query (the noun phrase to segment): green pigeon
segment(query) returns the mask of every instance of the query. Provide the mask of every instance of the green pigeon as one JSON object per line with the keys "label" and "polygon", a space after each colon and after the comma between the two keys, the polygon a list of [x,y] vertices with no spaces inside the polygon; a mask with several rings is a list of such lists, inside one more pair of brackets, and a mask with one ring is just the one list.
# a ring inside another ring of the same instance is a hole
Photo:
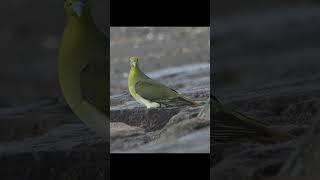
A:
{"label": "green pigeon", "polygon": [[224,106],[219,102],[217,98],[211,95],[211,106],[213,109],[213,124],[211,129],[211,133],[212,139],[214,143],[224,143],[240,141],[254,141],[264,143],[274,143],[288,141],[294,137],[286,131],[282,131],[272,128],[269,124],[253,119],[242,114],[236,111],[230,109]]}
{"label": "green pigeon", "polygon": [[58,64],[59,82],[66,101],[74,113],[88,126],[94,130],[99,134],[105,136],[107,135],[107,121],[109,117],[108,104],[107,104],[109,96],[108,92],[109,72],[108,52],[107,50],[109,41],[106,37],[96,26],[91,15],[91,2],[88,0],[64,0],[65,26],[59,52],[59,60]]}
{"label": "green pigeon", "polygon": [[198,104],[194,102],[183,96],[173,89],[172,89],[149,77],[142,72],[139,66],[138,57],[134,56],[129,57],[130,65],[130,70],[128,78],[128,85],[129,91],[133,98],[138,102],[144,105],[148,108],[155,108],[160,107],[163,105],[167,107],[174,106],[198,106]]}

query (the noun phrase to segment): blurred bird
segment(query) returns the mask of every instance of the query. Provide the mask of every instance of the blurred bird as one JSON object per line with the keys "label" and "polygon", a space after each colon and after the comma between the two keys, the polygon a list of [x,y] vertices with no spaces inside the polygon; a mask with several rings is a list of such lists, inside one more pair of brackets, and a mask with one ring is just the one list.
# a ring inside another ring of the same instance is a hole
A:
{"label": "blurred bird", "polygon": [[154,108],[161,107],[161,105],[170,106],[198,106],[198,104],[192,101],[181,95],[176,91],[150,78],[141,71],[139,67],[138,61],[138,57],[134,56],[129,57],[130,65],[130,70],[128,78],[128,85],[129,91],[133,98],[140,103],[144,105],[148,108]]}
{"label": "blurred bird", "polygon": [[244,115],[236,111],[230,109],[226,107],[219,102],[217,98],[212,95],[210,97],[211,106],[213,111],[213,118],[211,127],[210,140],[211,153],[210,164],[212,166],[223,159],[224,149],[231,145],[236,143],[247,142],[253,142],[263,144],[271,144],[283,142],[291,140],[294,136],[285,131],[281,131],[273,128],[268,124],[251,118]]}
{"label": "blurred bird", "polygon": [[213,124],[211,130],[211,134],[214,143],[224,143],[240,141],[254,141],[262,143],[274,143],[286,141],[290,140],[293,136],[287,132],[282,131],[272,128],[269,124],[253,119],[242,114],[236,111],[230,109],[224,106],[219,102],[217,98],[211,95],[211,102],[213,109]]}
{"label": "blurred bird", "polygon": [[88,126],[103,136],[107,136],[107,120],[109,116],[107,103],[109,96],[108,92],[109,70],[109,64],[107,60],[108,55],[107,48],[108,41],[105,35],[97,29],[90,12],[91,6],[91,2],[88,0],[64,0],[65,26],[59,52],[59,61],[58,65],[59,71],[59,82],[66,101],[75,114]]}

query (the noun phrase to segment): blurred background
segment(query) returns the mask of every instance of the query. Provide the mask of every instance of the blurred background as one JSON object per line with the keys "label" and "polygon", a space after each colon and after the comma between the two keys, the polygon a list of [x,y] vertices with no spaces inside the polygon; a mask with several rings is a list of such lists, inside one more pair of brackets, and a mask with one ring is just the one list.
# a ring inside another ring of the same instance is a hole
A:
{"label": "blurred background", "polygon": [[[58,82],[57,63],[59,43],[63,32],[64,22],[63,0],[49,0],[45,1],[37,0],[32,1],[22,0],[1,1],[0,14],[0,89],[0,165],[0,179],[32,179],[36,180],[47,179],[106,179],[107,160],[105,155],[107,144],[95,136],[70,110],[67,105],[63,103],[63,98],[60,93],[60,88]],[[93,8],[92,13],[99,29],[107,34],[109,18],[108,1],[93,0]],[[62,100],[57,102],[57,97]]]}
{"label": "blurred background", "polygon": [[[312,124],[319,120],[318,114],[320,107],[320,60],[320,1],[312,0],[303,1],[299,0],[273,0],[269,1],[265,0],[260,1],[248,0],[238,1],[234,0],[218,1],[211,3],[211,40],[213,44],[211,48],[211,60],[213,67],[212,72],[214,85],[212,89],[214,94],[226,105],[248,116],[282,129],[290,130],[294,135],[304,135],[309,133]],[[273,145],[263,145],[248,141],[244,143],[227,146],[221,152],[225,153],[222,160],[211,169],[212,179],[264,179],[278,174],[284,163],[291,168],[286,174],[303,175],[320,174],[316,171],[308,171],[318,162],[313,158],[306,159],[310,153],[314,157],[319,156],[320,150],[315,148],[311,150],[302,145],[291,142],[287,144]],[[314,133],[302,140],[307,142],[311,139],[319,142],[318,135]],[[300,139],[296,138],[296,142],[300,143]],[[297,154],[293,157],[289,155]]]}
{"label": "blurred background", "polygon": [[[60,91],[57,78],[57,62],[59,42],[63,31],[64,22],[63,5],[64,0],[49,0],[45,1],[37,0],[33,1],[19,0],[12,0],[10,1],[3,1],[0,9],[0,18],[1,22],[0,29],[0,57],[1,61],[0,70],[1,85],[0,90],[0,107],[9,107],[29,103],[44,97],[60,96]],[[93,0],[93,15],[97,25],[106,34],[107,28],[106,24],[109,19],[109,13],[106,13],[107,1],[101,1]]]}
{"label": "blurred background", "polygon": [[320,67],[319,59],[320,39],[319,33],[320,27],[320,2],[313,0],[301,1],[297,0],[293,1],[282,0],[278,1],[259,1],[247,0],[241,1],[228,0],[224,1],[216,1],[212,4],[213,8],[211,22],[213,29],[211,37],[214,43],[212,56],[214,68],[215,93],[223,96],[241,89],[262,86],[272,82],[286,81],[290,79],[304,77],[317,74]]}
{"label": "blurred background", "polygon": [[[128,57],[134,55],[141,58],[139,62],[141,69],[146,73],[168,68],[173,67],[182,67],[183,65],[198,64],[209,63],[210,47],[210,29],[206,27],[131,27],[111,27],[110,32],[110,71],[111,75],[110,86],[110,95],[120,94],[127,90],[127,79],[130,67]],[[208,79],[207,86],[209,85],[209,74],[206,74]]]}

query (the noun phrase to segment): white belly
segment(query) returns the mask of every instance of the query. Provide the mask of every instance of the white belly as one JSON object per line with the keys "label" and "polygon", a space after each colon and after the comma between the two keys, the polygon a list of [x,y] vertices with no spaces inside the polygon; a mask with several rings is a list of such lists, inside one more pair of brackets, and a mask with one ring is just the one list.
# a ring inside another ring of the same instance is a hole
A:
{"label": "white belly", "polygon": [[136,95],[134,98],[135,100],[144,105],[149,109],[150,108],[155,108],[160,107],[160,104],[156,102],[152,102],[144,98],[137,94]]}

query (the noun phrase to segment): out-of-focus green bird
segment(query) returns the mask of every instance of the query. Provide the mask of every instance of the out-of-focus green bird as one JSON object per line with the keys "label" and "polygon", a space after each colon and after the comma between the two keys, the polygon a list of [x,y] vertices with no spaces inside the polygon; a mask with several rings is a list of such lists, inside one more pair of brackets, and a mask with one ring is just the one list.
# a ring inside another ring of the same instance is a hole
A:
{"label": "out-of-focus green bird", "polygon": [[130,65],[130,70],[128,78],[128,86],[130,93],[136,101],[144,105],[148,108],[156,108],[162,105],[169,106],[182,106],[186,105],[191,106],[197,106],[198,104],[188,99],[180,94],[176,91],[164,85],[159,82],[152,79],[143,73],[139,67],[138,61],[138,57],[134,56],[129,57]]}
{"label": "out-of-focus green bird", "polygon": [[109,97],[108,91],[109,71],[109,64],[107,60],[108,54],[107,47],[108,41],[105,35],[97,29],[90,12],[91,4],[89,0],[65,0],[64,5],[65,21],[65,25],[59,53],[59,61],[58,65],[59,73],[59,80],[62,91],[67,103],[76,115],[88,126],[93,129],[101,135],[106,136],[107,134],[107,119],[109,118],[107,101]]}
{"label": "out-of-focus green bird", "polygon": [[278,130],[270,127],[270,125],[246,116],[236,111],[230,109],[222,105],[217,99],[217,98],[211,95],[211,106],[213,109],[213,124],[211,130],[211,135],[213,139],[213,143],[224,143],[240,141],[254,141],[264,143],[274,143],[286,141],[290,140],[293,136],[287,132]]}
{"label": "out-of-focus green bird", "polygon": [[252,142],[262,144],[270,144],[283,142],[291,140],[294,136],[287,132],[270,127],[270,125],[246,116],[236,111],[230,109],[221,104],[217,99],[217,98],[212,95],[210,97],[210,102],[213,112],[213,118],[211,128],[210,138],[211,156],[210,162],[211,166],[223,159],[224,149],[229,147],[227,145],[244,142]]}

